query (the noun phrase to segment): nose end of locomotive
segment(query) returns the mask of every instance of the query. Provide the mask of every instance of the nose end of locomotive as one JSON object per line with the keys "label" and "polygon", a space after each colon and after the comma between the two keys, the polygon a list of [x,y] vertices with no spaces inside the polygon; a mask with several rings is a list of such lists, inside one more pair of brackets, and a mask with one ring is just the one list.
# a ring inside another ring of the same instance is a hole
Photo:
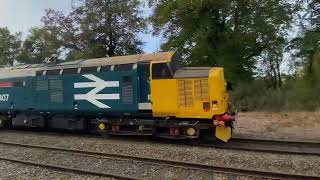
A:
{"label": "nose end of locomotive", "polygon": [[217,138],[225,142],[227,142],[231,139],[232,135],[232,132],[231,127],[225,126],[216,126],[215,134],[216,138]]}
{"label": "nose end of locomotive", "polygon": [[235,116],[231,114],[227,113],[226,114],[214,116],[213,119],[213,124],[215,128],[215,134],[216,138],[217,138],[225,142],[228,142],[232,137],[232,133],[233,123],[235,120]]}

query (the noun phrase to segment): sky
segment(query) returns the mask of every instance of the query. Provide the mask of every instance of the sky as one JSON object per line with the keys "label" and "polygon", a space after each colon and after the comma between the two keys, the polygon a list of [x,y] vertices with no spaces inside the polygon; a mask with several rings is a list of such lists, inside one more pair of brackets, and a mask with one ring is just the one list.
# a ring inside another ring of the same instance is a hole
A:
{"label": "sky", "polygon": [[[71,11],[72,4],[72,0],[0,0],[0,27],[7,27],[13,32],[22,32],[25,38],[30,28],[36,26],[41,26],[41,17],[45,15],[45,9],[51,8],[57,10],[62,11],[66,14]],[[159,50],[162,41],[160,37],[154,37],[150,34],[141,34],[140,36],[145,44],[144,44],[143,48],[145,52],[154,52]],[[148,9],[145,13],[149,13]]]}

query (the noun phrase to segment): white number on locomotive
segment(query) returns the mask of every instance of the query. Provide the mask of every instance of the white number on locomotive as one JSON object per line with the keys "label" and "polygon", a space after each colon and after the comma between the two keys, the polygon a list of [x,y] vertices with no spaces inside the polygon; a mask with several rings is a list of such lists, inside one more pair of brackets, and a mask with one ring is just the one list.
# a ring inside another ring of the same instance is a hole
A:
{"label": "white number on locomotive", "polygon": [[5,102],[9,100],[9,94],[0,94],[0,101]]}

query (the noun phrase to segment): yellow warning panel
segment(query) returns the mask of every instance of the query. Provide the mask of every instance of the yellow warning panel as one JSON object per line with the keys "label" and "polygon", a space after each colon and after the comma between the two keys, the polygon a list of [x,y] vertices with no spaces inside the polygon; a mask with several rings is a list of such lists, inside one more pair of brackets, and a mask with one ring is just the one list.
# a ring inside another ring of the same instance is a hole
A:
{"label": "yellow warning panel", "polygon": [[231,128],[229,127],[221,126],[217,126],[216,128],[216,132],[215,136],[219,139],[225,142],[229,142],[227,141],[230,140],[232,135]]}

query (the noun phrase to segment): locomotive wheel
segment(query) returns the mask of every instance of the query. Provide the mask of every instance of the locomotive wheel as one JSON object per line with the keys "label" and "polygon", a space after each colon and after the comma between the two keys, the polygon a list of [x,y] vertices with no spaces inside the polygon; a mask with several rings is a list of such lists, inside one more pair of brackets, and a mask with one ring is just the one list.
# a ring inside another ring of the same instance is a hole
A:
{"label": "locomotive wheel", "polygon": [[0,116],[0,128],[2,128],[6,126],[8,122],[9,121],[5,118]]}
{"label": "locomotive wheel", "polygon": [[7,120],[3,119],[0,118],[0,128],[3,128],[7,126],[8,122]]}
{"label": "locomotive wheel", "polygon": [[98,126],[98,134],[99,132],[100,136],[105,137],[110,137],[109,130],[108,126],[106,124],[102,123],[101,122]]}
{"label": "locomotive wheel", "polygon": [[208,129],[204,129],[200,130],[200,133],[198,138],[194,139],[190,139],[188,140],[188,144],[192,145],[196,145],[210,143],[215,140],[213,140],[214,135],[213,137],[213,131]]}

